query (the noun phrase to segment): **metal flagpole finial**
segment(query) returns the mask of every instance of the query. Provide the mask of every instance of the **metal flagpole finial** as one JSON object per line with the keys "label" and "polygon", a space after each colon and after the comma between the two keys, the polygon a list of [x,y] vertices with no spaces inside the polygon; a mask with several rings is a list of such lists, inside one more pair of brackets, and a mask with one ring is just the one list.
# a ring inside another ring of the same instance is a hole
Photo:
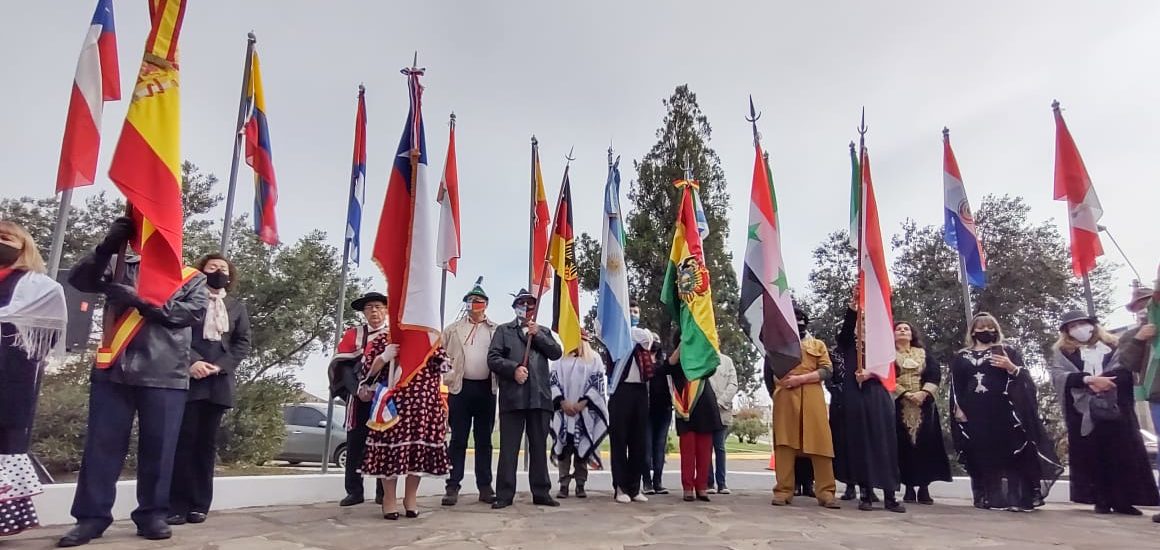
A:
{"label": "metal flagpole finial", "polygon": [[531,143],[533,147],[538,146],[538,141],[537,137],[533,134],[531,137]]}
{"label": "metal flagpole finial", "polygon": [[614,151],[612,138],[610,139],[610,143],[609,147],[607,151],[608,165],[611,167],[613,164],[613,155]]}
{"label": "metal flagpole finial", "polygon": [[849,144],[850,151],[853,153],[855,150],[856,145],[854,141],[851,140]]}
{"label": "metal flagpole finial", "polygon": [[683,162],[684,178],[691,181],[693,178],[691,161],[690,154],[688,150],[686,150],[683,155]]}
{"label": "metal flagpole finial", "polygon": [[864,105],[862,109],[861,120],[860,125],[857,130],[860,136],[864,137],[868,130],[865,121],[865,110]]}
{"label": "metal flagpole finial", "polygon": [[760,135],[757,129],[756,121],[761,117],[761,113],[756,112],[752,96],[751,94],[749,97],[749,114],[746,118],[747,121],[751,122],[752,126],[755,146],[760,142]]}
{"label": "metal flagpole finial", "polygon": [[256,43],[256,36],[252,29],[251,31],[247,32],[247,37],[248,41],[252,43]]}
{"label": "metal flagpole finial", "polygon": [[425,74],[425,68],[419,67],[417,63],[417,51],[415,51],[412,63],[410,67],[406,67],[401,70],[401,73],[408,76],[413,75],[421,75]]}
{"label": "metal flagpole finial", "polygon": [[944,141],[944,142],[949,141],[949,135],[950,131],[949,128],[945,127],[942,129],[942,133]]}
{"label": "metal flagpole finial", "polygon": [[573,156],[574,148],[574,144],[570,149],[569,153],[565,156],[566,162],[566,167],[568,164],[569,166],[571,161],[575,160],[575,157]]}
{"label": "metal flagpole finial", "polygon": [[360,96],[364,94],[366,89],[364,84],[360,83],[358,87],[358,91]]}
{"label": "metal flagpole finial", "polygon": [[1061,111],[1061,109],[1060,102],[1057,100],[1053,100],[1052,105],[1051,104],[1053,111],[1057,112],[1057,113]]}
{"label": "metal flagpole finial", "polygon": [[454,128],[456,120],[456,116],[454,112],[452,111],[449,118],[450,120],[449,124],[451,128]]}

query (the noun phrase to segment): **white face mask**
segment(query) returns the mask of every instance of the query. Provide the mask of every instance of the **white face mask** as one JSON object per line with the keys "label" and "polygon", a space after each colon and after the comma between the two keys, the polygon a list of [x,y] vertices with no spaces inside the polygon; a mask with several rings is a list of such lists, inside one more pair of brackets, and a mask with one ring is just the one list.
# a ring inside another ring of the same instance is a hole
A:
{"label": "white face mask", "polygon": [[1089,324],[1079,324],[1073,326],[1068,329],[1068,334],[1077,341],[1086,343],[1091,339],[1094,333],[1095,327]]}

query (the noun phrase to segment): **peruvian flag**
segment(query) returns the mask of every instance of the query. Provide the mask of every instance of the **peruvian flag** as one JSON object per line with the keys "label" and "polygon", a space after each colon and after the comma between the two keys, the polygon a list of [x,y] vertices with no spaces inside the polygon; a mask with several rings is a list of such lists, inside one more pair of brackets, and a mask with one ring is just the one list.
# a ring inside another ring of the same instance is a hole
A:
{"label": "peruvian flag", "polygon": [[1072,262],[1074,273],[1079,277],[1085,276],[1094,269],[1097,257],[1104,254],[1098,234],[1098,222],[1103,215],[1103,211],[1080,154],[1062,116],[1058,101],[1053,104],[1056,127],[1056,148],[1054,190],[1054,199],[1068,201]]}
{"label": "peruvian flag", "polygon": [[859,335],[863,342],[863,369],[880,379],[886,390],[892,392],[895,386],[895,376],[893,366],[895,352],[891,298],[891,286],[888,275],[876,201],[873,189],[868,151],[862,146],[860,159],[861,179],[862,217],[860,225],[858,289],[859,311]]}
{"label": "peruvian flag", "polygon": [[121,98],[112,0],[99,0],[80,53],[69,105],[58,171],[56,189],[57,193],[70,189],[94,184],[100,141],[100,128],[104,101],[117,101]]}
{"label": "peruvian flag", "polygon": [[461,257],[460,220],[460,214],[456,156],[455,147],[455,115],[451,114],[450,137],[444,171],[438,194],[436,199],[440,206],[437,245],[437,265],[453,274],[457,274],[457,259]]}

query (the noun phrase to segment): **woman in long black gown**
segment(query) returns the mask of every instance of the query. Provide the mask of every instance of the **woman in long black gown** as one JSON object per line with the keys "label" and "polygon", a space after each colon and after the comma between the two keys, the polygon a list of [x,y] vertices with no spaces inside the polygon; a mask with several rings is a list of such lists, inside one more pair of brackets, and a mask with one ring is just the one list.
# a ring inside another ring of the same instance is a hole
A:
{"label": "woman in long black gown", "polygon": [[904,502],[916,502],[922,504],[934,504],[927,485],[935,481],[952,481],[948,458],[946,454],[938,409],[935,400],[941,379],[940,366],[924,347],[918,331],[908,322],[900,321],[894,324],[896,355],[896,387],[895,391],[899,466],[902,482],[905,487]]}
{"label": "woman in long black gown", "polygon": [[[1118,343],[1116,337],[1106,332],[1095,319],[1080,311],[1070,311],[1063,316],[1050,368],[1067,428],[1070,483],[1070,498],[1072,502],[1094,505],[1096,513],[1105,514],[1113,512],[1129,515],[1143,515],[1135,506],[1157,506],[1160,501],[1134,410],[1133,375],[1127,368],[1111,364]],[[1103,415],[1099,408],[1113,403],[1118,407],[1114,415]]]}
{"label": "woman in long black gown", "polygon": [[1038,410],[1035,385],[1017,349],[1004,345],[999,322],[990,313],[980,313],[974,316],[969,326],[969,345],[958,352],[951,365],[952,406],[954,437],[957,451],[971,478],[975,506],[979,508],[1028,512],[1043,504],[1051,486],[1062,472],[1051,441],[1044,429]]}

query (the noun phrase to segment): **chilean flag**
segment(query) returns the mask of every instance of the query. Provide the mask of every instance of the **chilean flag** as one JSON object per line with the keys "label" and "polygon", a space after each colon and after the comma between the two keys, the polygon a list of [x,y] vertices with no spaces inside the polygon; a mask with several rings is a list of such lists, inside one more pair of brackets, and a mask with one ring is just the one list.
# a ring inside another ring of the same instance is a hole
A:
{"label": "chilean flag", "polygon": [[118,101],[121,96],[112,0],[99,0],[80,53],[70,100],[60,158],[56,188],[57,192],[94,184],[100,141],[100,125],[104,101]]}
{"label": "chilean flag", "polygon": [[389,291],[388,318],[392,342],[400,345],[397,366],[399,370],[398,382],[373,414],[387,410],[395,389],[406,385],[425,364],[433,350],[441,331],[439,304],[440,292],[440,271],[435,260],[436,191],[427,181],[428,162],[421,110],[422,87],[418,81],[424,70],[412,67],[401,71],[409,78],[410,108],[406,124],[395,156],[372,253],[373,259],[384,273]]}
{"label": "chilean flag", "polygon": [[1096,258],[1102,255],[1103,251],[1098,232],[1098,223],[1102,215],[1103,211],[1077,147],[1062,117],[1058,102],[1053,102],[1053,108],[1057,131],[1054,188],[1054,199],[1068,201],[1073,271],[1079,278],[1091,272],[1096,267]]}
{"label": "chilean flag", "polygon": [[985,287],[986,281],[984,253],[959,169],[949,141],[949,130],[944,129],[944,211],[945,215],[944,240],[951,247],[956,249],[964,262],[966,275],[969,284],[979,288]]}
{"label": "chilean flag", "polygon": [[893,365],[895,358],[891,296],[891,285],[888,274],[877,206],[872,183],[868,151],[863,146],[860,161],[861,177],[862,217],[860,225],[860,247],[858,287],[859,291],[859,332],[863,342],[863,369],[880,379],[886,390],[891,393],[895,387],[895,377]]}

